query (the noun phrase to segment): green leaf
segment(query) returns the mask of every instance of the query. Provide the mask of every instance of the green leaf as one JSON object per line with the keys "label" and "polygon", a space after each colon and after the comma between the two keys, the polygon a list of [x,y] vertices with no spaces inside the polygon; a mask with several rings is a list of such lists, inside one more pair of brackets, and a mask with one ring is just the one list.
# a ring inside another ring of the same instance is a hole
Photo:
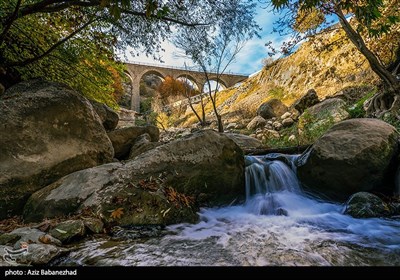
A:
{"label": "green leaf", "polygon": [[68,232],[57,228],[55,230],[62,234],[66,234]]}

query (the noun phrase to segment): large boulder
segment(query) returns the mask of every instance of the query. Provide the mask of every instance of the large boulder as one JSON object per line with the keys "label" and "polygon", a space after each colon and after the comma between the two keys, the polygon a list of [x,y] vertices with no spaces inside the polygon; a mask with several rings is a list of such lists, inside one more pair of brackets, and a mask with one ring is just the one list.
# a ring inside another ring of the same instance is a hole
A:
{"label": "large boulder", "polygon": [[119,119],[119,115],[116,112],[106,105],[102,103],[92,100],[90,101],[98,116],[99,116],[104,127],[107,131],[111,131],[115,129],[117,127]]}
{"label": "large boulder", "polygon": [[30,194],[68,174],[111,161],[113,156],[113,149],[110,141],[97,115],[89,101],[78,93],[65,85],[38,80],[34,80],[21,83],[9,88],[0,100],[0,219],[16,214],[20,214],[24,205]]}
{"label": "large boulder", "polygon": [[257,114],[265,119],[270,119],[274,117],[279,117],[289,110],[288,109],[287,106],[282,103],[279,99],[272,99],[260,105],[260,106],[257,111]]}
{"label": "large boulder", "polygon": [[159,129],[154,126],[136,126],[134,127],[127,127],[115,130],[108,133],[110,139],[114,148],[115,154],[115,158],[122,160],[128,159],[131,149],[133,145],[138,138],[140,136],[147,133],[150,137],[150,142],[157,142],[159,139]]}
{"label": "large boulder", "polygon": [[350,195],[360,191],[369,191],[375,189],[382,188],[390,183],[386,180],[391,177],[387,174],[392,171],[391,164],[398,151],[398,141],[399,135],[394,127],[382,121],[375,119],[351,119],[339,123],[335,125],[315,143],[303,158],[305,161],[302,165],[298,167],[298,175],[301,182],[308,187],[313,190],[324,193],[333,198],[340,198],[345,199]]}
{"label": "large boulder", "polygon": [[317,94],[315,90],[313,89],[309,89],[305,95],[304,95],[291,106],[296,109],[299,113],[303,113],[306,109],[315,105],[319,103],[319,99]]}
{"label": "large boulder", "polygon": [[391,211],[389,205],[384,202],[377,196],[373,194],[366,192],[359,192],[352,195],[346,203],[344,210],[344,214],[346,214],[356,218],[365,218],[382,217],[386,217],[391,215]]}
{"label": "large boulder", "polygon": [[230,139],[224,135],[208,129],[158,147],[124,163],[112,163],[76,172],[65,177],[32,195],[25,207],[24,216],[27,221],[40,220],[44,218],[77,213],[83,209],[86,213],[90,210],[100,216],[107,223],[112,223],[122,225],[169,224],[187,221],[192,222],[196,220],[197,205],[204,205],[213,206],[231,202],[237,197],[243,195],[244,175],[244,158],[241,149]]}
{"label": "large boulder", "polygon": [[332,99],[327,99],[309,108],[299,117],[298,126],[300,130],[306,129],[312,131],[322,130],[331,126],[334,124],[349,118],[350,116],[346,108],[346,103],[342,100],[338,98],[330,98]]}

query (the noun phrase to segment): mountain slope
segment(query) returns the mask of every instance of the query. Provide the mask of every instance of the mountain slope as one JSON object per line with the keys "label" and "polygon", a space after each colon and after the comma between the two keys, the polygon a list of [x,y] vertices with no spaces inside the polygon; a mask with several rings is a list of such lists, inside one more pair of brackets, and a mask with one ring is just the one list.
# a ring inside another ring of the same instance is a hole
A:
{"label": "mountain slope", "polygon": [[[333,95],[346,87],[355,87],[376,83],[378,79],[369,66],[366,60],[347,39],[342,29],[332,29],[319,34],[314,40],[303,43],[296,52],[287,57],[277,60],[266,66],[257,74],[250,78],[237,88],[231,88],[219,93],[217,100],[218,108],[226,122],[233,122],[242,118],[253,118],[257,109],[263,102],[276,97],[289,106],[310,89],[315,89],[320,99]],[[197,121],[189,107],[184,114],[172,116],[176,119],[180,119],[180,126],[189,126]],[[206,104],[206,111],[211,114],[211,104]],[[200,109],[198,104],[196,109]]]}

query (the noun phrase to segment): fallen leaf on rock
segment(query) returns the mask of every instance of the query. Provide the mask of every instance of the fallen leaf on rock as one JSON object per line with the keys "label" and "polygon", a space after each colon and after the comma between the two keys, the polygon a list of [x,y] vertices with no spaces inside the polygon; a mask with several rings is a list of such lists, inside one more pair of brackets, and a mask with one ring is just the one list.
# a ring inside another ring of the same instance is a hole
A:
{"label": "fallen leaf on rock", "polygon": [[121,208],[117,208],[119,209],[115,209],[110,215],[111,218],[116,219],[120,219],[123,214],[124,214],[123,211],[125,209]]}
{"label": "fallen leaf on rock", "polygon": [[47,235],[43,235],[39,237],[39,241],[44,244],[49,244],[51,243],[51,239],[49,235],[45,234]]}
{"label": "fallen leaf on rock", "polygon": [[66,234],[68,232],[60,229],[58,229],[56,228],[55,230],[62,234]]}

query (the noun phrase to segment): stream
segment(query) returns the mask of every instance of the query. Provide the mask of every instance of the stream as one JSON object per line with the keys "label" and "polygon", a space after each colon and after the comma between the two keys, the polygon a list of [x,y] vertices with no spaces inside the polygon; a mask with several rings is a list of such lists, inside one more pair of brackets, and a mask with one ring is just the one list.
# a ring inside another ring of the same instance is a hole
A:
{"label": "stream", "polygon": [[118,229],[112,237],[94,237],[81,243],[68,255],[56,261],[52,265],[74,266],[78,265],[119,266],[310,266],[400,265],[400,220],[372,218],[368,219],[357,219],[342,214],[343,205],[324,201],[303,192],[295,174],[295,163],[297,156],[286,156],[284,161],[274,159],[269,156],[246,156],[246,202],[240,205],[218,208],[203,208],[199,213],[200,218],[198,224],[180,224],[168,226],[164,229],[155,227],[144,229]]}

